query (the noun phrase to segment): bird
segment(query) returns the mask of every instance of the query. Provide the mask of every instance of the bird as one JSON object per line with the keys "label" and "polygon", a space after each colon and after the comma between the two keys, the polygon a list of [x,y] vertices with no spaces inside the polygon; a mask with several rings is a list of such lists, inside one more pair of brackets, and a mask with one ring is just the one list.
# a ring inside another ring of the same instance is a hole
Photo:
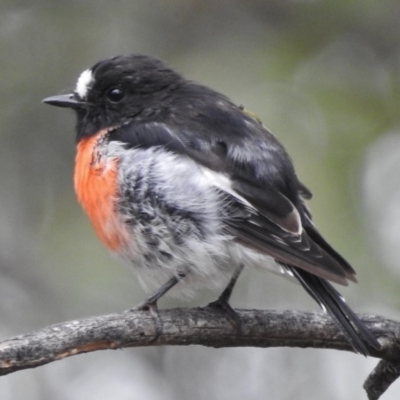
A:
{"label": "bird", "polygon": [[129,54],[102,60],[80,74],[74,90],[69,93],[48,97],[43,102],[54,106],[72,109],[77,116],[74,185],[78,200],[87,214],[98,236],[107,248],[132,266],[145,290],[154,290],[141,306],[156,307],[159,299],[166,293],[179,297],[190,296],[202,287],[223,291],[213,305],[235,314],[229,303],[232,291],[243,269],[260,268],[276,273],[300,284],[322,309],[330,314],[354,351],[366,356],[370,354],[370,349],[380,349],[380,343],[347,304],[331,283],[347,286],[349,282],[357,282],[354,269],[323,237],[316,228],[306,202],[313,194],[298,178],[292,160],[283,146],[255,115],[217,91],[186,78],[157,57],[140,54]]}

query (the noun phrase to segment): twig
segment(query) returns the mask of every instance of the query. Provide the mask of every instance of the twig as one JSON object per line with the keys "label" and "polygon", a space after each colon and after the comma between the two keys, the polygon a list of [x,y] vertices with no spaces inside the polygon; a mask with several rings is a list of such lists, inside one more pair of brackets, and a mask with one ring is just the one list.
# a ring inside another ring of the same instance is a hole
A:
{"label": "twig", "polygon": [[389,387],[400,375],[400,361],[394,362],[385,360],[381,360],[375,368],[368,377],[363,386],[366,391],[368,395],[368,400],[377,400]]}
{"label": "twig", "polygon": [[[282,311],[236,310],[242,322],[239,331],[225,313],[210,307],[205,308],[182,308],[159,311],[161,326],[157,326],[157,321],[151,313],[144,311],[130,311],[119,314],[114,314],[61,323],[44,328],[38,331],[14,337],[0,342],[0,376],[21,370],[36,367],[74,355],[99,350],[146,346],[173,345],[187,345],[194,344],[218,348],[243,346],[260,347],[299,347],[326,348],[340,350],[353,351],[330,317],[317,312]],[[376,400],[400,374],[400,323],[377,316],[362,316],[364,322],[382,344],[382,350],[369,349],[372,356],[383,359],[367,380],[364,386],[370,399]]]}

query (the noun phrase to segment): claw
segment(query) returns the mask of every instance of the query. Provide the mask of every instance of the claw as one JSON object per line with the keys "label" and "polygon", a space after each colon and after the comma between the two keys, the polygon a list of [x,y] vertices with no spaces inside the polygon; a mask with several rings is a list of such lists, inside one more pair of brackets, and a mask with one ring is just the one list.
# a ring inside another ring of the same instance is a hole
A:
{"label": "claw", "polygon": [[157,303],[160,298],[169,290],[185,277],[185,274],[181,273],[178,277],[173,277],[162,286],[155,292],[142,302],[128,311],[129,312],[141,311],[146,312],[150,312],[154,319],[155,323],[156,334],[152,342],[154,342],[158,339],[162,332],[163,325],[160,317],[158,308]]}
{"label": "claw", "polygon": [[242,271],[244,267],[243,265],[240,265],[235,272],[227,286],[220,296],[217,300],[208,304],[207,307],[219,310],[224,311],[227,316],[229,320],[239,334],[242,332],[242,322],[239,316],[234,309],[230,306],[229,302],[230,296],[231,298],[232,291],[236,283],[238,278]]}
{"label": "claw", "polygon": [[162,332],[163,328],[163,324],[160,315],[156,300],[155,302],[150,302],[146,300],[127,311],[130,312],[134,312],[138,311],[147,312],[153,317],[155,325],[155,335],[151,342],[156,342],[160,336]]}
{"label": "claw", "polygon": [[242,334],[243,328],[242,321],[239,315],[230,305],[227,301],[223,300],[222,296],[215,301],[214,301],[208,304],[206,307],[210,307],[210,308],[222,311],[225,313],[229,321],[233,326],[236,330],[238,334]]}

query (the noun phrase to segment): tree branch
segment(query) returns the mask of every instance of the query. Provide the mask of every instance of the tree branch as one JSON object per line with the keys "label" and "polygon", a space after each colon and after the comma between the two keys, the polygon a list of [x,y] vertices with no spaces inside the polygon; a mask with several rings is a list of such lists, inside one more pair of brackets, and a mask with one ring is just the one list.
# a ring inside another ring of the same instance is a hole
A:
{"label": "tree branch", "polygon": [[[317,312],[242,310],[236,310],[242,323],[239,330],[224,312],[210,307],[203,308],[182,308],[159,311],[159,317],[147,311],[128,311],[121,314],[114,314],[61,323],[47,327],[38,331],[14,337],[0,342],[0,375],[4,375],[17,371],[42,365],[74,355],[99,350],[146,346],[173,345],[187,345],[194,344],[217,348],[226,347],[248,346],[265,348],[270,347],[309,347],[353,351],[330,317]],[[381,351],[370,348],[371,355],[382,360],[368,378],[364,385],[370,399],[376,400],[400,374],[400,323],[377,316],[365,316],[361,319],[379,340],[382,345]]]}
{"label": "tree branch", "polygon": [[363,386],[366,391],[368,395],[369,400],[377,400],[389,387],[400,375],[400,361],[395,361],[381,360],[375,368],[368,377]]}

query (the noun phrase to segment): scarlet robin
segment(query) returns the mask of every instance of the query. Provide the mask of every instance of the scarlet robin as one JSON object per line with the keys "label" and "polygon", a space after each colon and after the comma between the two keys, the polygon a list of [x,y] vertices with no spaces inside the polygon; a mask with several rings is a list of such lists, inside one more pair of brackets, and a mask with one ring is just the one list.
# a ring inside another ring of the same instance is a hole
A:
{"label": "scarlet robin", "polygon": [[343,285],[356,280],[354,268],[325,241],[312,222],[305,200],[311,199],[311,193],[297,178],[291,159],[276,138],[253,116],[221,94],[207,87],[186,79],[158,59],[149,56],[133,54],[100,61],[80,75],[73,93],[46,98],[44,102],[55,106],[72,108],[77,114],[77,150],[74,180],[77,197],[90,219],[98,236],[104,244],[134,267],[144,286],[158,289],[145,303],[155,305],[158,299],[173,287],[174,294],[188,293],[201,286],[220,288],[227,287],[217,301],[229,310],[228,300],[242,268],[261,267],[298,281],[311,296],[332,316],[355,351],[365,355],[369,354],[368,345],[379,349],[379,343],[328,281]]}

